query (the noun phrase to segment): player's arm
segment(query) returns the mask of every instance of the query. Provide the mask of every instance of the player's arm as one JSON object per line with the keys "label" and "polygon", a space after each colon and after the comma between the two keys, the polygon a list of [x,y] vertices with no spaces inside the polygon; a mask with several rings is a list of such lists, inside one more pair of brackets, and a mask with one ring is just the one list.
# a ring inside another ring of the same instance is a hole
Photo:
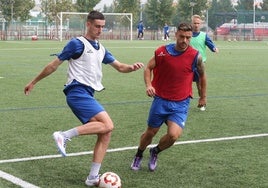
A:
{"label": "player's arm", "polygon": [[144,71],[144,80],[146,88],[146,92],[148,96],[153,97],[155,94],[155,90],[152,85],[151,83],[152,79],[153,70],[156,65],[155,59],[154,55],[149,61]]}
{"label": "player's arm", "polygon": [[201,89],[199,102],[198,106],[205,106],[206,104],[206,99],[207,101],[206,97],[207,81],[205,69],[204,63],[203,63],[201,55],[198,56],[197,69],[199,76],[199,80]]}
{"label": "player's arm", "polygon": [[134,71],[135,71],[144,67],[143,63],[139,62],[137,62],[131,65],[119,62],[120,61],[116,60],[112,63],[109,64],[118,71],[122,73],[128,73]]}
{"label": "player's arm", "polygon": [[124,73],[128,73],[134,71],[135,71],[144,67],[143,63],[139,62],[137,62],[131,65],[119,62],[120,61],[116,60],[114,56],[106,49],[105,50],[105,54],[104,58],[102,62],[105,64],[109,64],[110,65],[119,72]]}
{"label": "player's arm", "polygon": [[209,36],[206,34],[206,36],[205,43],[208,48],[213,52],[214,52],[218,53],[219,51],[219,50]]}
{"label": "player's arm", "polygon": [[35,84],[44,78],[48,76],[54,72],[56,71],[59,66],[63,61],[62,61],[58,58],[55,59],[45,66],[43,70],[31,81],[25,86],[24,91],[25,95],[29,95],[29,94],[34,87]]}

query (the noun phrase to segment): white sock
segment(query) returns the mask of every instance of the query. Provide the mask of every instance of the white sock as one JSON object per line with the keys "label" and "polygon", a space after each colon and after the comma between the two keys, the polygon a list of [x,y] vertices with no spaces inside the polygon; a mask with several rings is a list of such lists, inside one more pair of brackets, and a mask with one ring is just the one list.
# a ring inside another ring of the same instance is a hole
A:
{"label": "white sock", "polygon": [[78,132],[76,128],[71,128],[73,129],[70,129],[66,131],[63,132],[63,135],[66,137],[71,139],[71,138],[79,135]]}
{"label": "white sock", "polygon": [[92,162],[90,171],[89,176],[89,177],[96,178],[94,177],[98,176],[101,166],[101,163],[98,163]]}

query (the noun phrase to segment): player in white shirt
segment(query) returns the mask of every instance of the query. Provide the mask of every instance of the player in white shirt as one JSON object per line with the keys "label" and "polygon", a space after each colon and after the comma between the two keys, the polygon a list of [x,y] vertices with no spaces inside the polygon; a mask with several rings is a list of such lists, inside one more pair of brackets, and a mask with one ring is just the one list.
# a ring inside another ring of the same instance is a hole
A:
{"label": "player in white shirt", "polygon": [[66,142],[75,136],[96,134],[98,138],[95,144],[93,158],[89,174],[85,182],[87,186],[94,186],[98,184],[99,180],[99,172],[110,141],[111,135],[114,125],[110,117],[103,107],[94,97],[94,92],[103,90],[104,88],[101,82],[102,80],[102,64],[109,64],[119,72],[126,73],[135,71],[144,67],[143,63],[137,62],[131,65],[122,63],[115,59],[111,53],[100,44],[98,40],[105,24],[105,19],[103,14],[97,11],[91,11],[88,15],[86,24],[87,30],[86,34],[84,36],[71,39],[64,48],[62,52],[52,61],[31,81],[24,87],[24,94],[29,95],[35,84],[44,78],[55,72],[60,65],[67,59],[69,63],[67,75],[68,79],[64,89],[67,103],[73,112],[82,123],[81,125],[66,131],[57,131],[52,134],[57,147],[62,156],[66,156]]}

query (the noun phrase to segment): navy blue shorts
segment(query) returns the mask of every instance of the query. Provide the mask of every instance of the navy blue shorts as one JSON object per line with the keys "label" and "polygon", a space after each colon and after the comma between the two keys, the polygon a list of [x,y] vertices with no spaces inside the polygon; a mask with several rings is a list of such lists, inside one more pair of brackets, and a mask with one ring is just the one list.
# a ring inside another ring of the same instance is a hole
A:
{"label": "navy blue shorts", "polygon": [[72,111],[80,121],[84,124],[88,122],[93,117],[99,113],[103,111],[105,111],[103,107],[94,97],[94,91],[91,87],[87,86],[81,84],[74,80],[71,84],[65,87],[64,92],[66,96],[67,105],[68,104]]}
{"label": "navy blue shorts", "polygon": [[154,128],[158,128],[164,123],[169,120],[170,121],[174,122],[180,126],[182,128],[184,128],[188,115],[188,111],[190,103],[190,98],[180,101],[171,101],[163,99],[159,97],[154,97],[149,114],[148,121],[148,126]]}

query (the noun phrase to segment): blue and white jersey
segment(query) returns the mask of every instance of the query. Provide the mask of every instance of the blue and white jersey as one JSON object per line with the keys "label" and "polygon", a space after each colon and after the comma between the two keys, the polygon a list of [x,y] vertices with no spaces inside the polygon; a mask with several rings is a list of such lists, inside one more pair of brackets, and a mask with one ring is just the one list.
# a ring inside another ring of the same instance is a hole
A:
{"label": "blue and white jersey", "polygon": [[78,37],[71,40],[65,47],[62,52],[57,56],[61,61],[68,60],[69,62],[67,76],[67,81],[66,85],[70,84],[74,80],[75,80],[84,85],[92,87],[95,91],[100,91],[104,88],[101,82],[102,80],[102,63],[107,64],[114,62],[115,60],[111,53],[106,50],[102,45],[93,41],[89,41],[83,37]]}

